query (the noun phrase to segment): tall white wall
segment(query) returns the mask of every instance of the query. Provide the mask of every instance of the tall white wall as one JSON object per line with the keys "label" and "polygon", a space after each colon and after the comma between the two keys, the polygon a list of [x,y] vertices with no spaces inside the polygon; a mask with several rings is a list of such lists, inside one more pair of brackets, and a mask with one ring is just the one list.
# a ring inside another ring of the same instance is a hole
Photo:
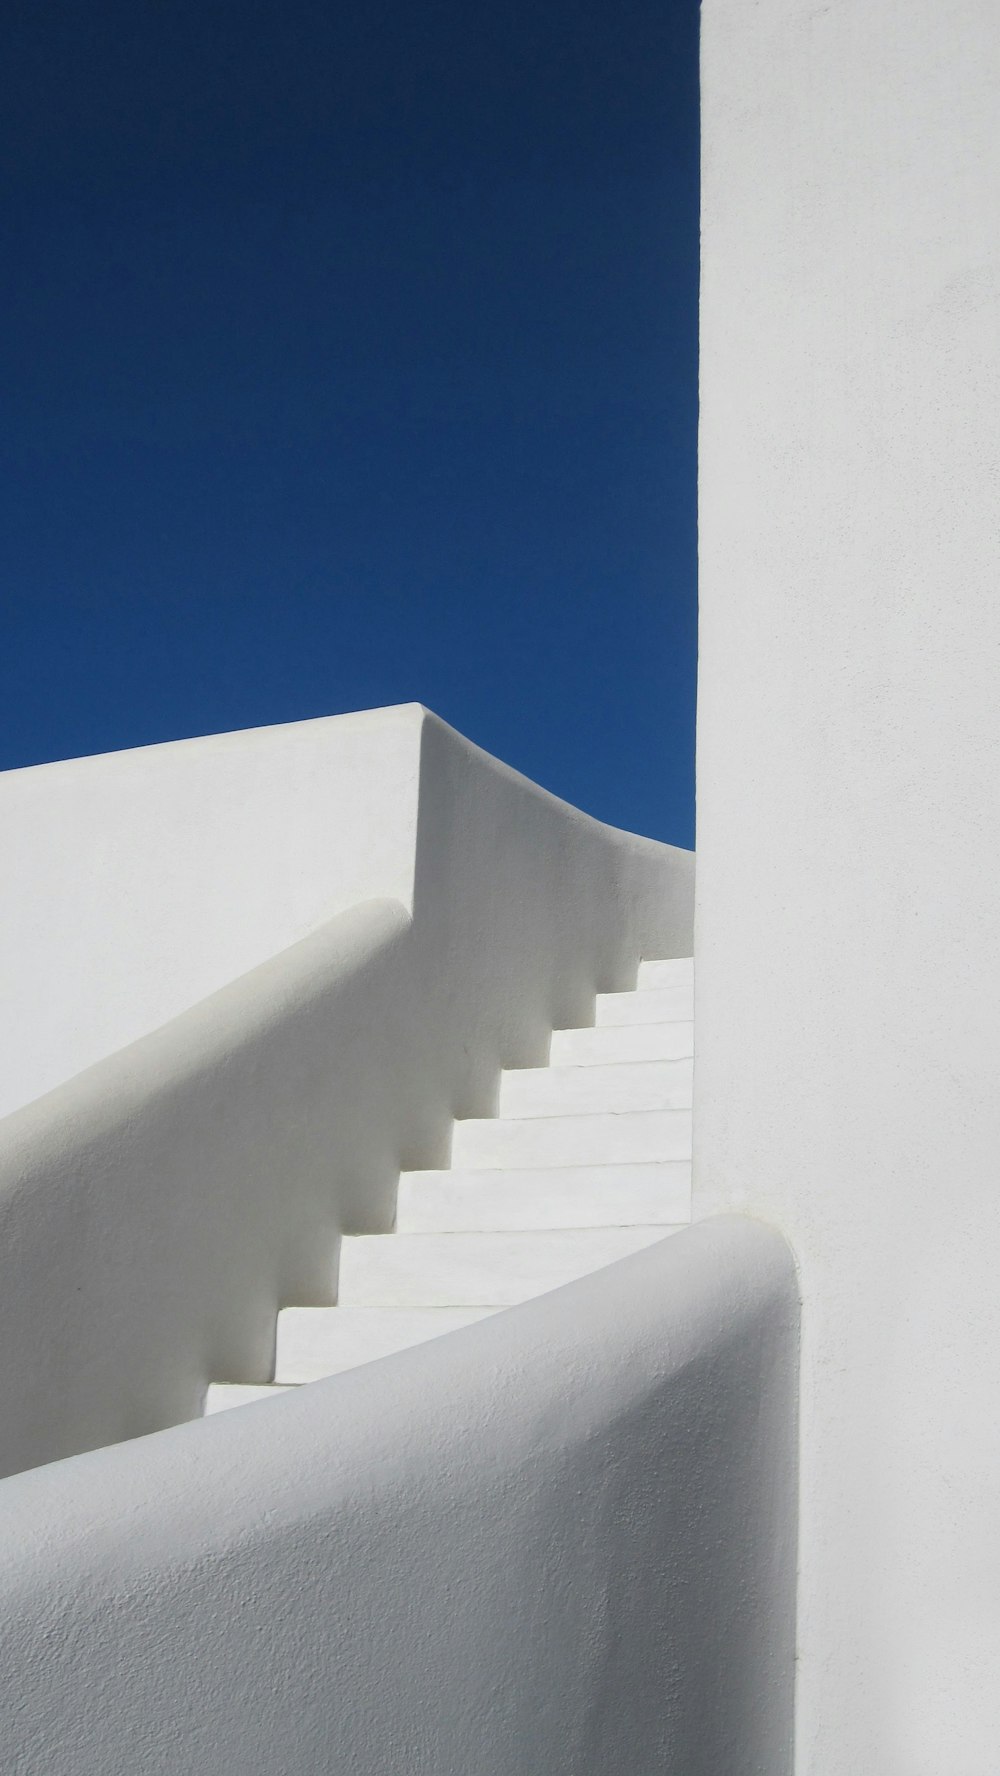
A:
{"label": "tall white wall", "polygon": [[742,1205],[783,1227],[797,1253],[805,1295],[798,1767],[803,1776],[991,1776],[1000,1742],[1000,697],[1000,22],[994,0],[705,0],[702,374],[696,1193],[701,1212]]}
{"label": "tall white wall", "polygon": [[405,706],[173,743],[0,774],[0,1117],[151,1030],[366,897],[381,896],[411,904],[423,709]]}

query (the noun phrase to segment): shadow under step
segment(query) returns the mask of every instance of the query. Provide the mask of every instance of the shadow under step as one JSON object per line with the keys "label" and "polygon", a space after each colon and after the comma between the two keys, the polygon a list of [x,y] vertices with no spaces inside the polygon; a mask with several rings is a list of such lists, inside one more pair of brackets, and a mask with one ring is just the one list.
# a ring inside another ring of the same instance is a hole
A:
{"label": "shadow under step", "polygon": [[694,1027],[692,1019],[668,1022],[613,1025],[554,1031],[551,1037],[549,1067],[600,1067],[616,1064],[690,1059],[694,1052]]}

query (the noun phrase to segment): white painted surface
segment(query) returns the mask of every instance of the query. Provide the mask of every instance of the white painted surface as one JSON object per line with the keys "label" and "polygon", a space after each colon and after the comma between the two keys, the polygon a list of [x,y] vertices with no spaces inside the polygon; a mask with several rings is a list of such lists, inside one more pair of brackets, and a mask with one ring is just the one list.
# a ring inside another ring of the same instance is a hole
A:
{"label": "white painted surface", "polygon": [[[470,1307],[493,1312],[568,1282],[674,1231],[691,1220],[690,1163],[678,1162],[567,1164],[583,1121],[602,1131],[624,1109],[657,1094],[685,1103],[682,1134],[690,1147],[690,1062],[574,1068],[513,1070],[501,1074],[498,1127],[504,1128],[510,1084],[527,1085],[535,1113],[551,1112],[567,1099],[576,1103],[576,1114],[553,1119],[544,1163],[527,1168],[404,1171],[397,1194],[395,1230],[370,1236],[346,1236],[340,1244],[336,1308],[289,1307],[278,1313],[274,1378],[278,1384],[300,1383],[374,1360],[467,1323]],[[206,1413],[247,1404],[247,1388],[218,1380],[206,1393]],[[681,961],[676,972],[690,977],[690,966]],[[664,1086],[682,1067],[685,1079]]]}
{"label": "white painted surface", "polygon": [[[208,1382],[256,1385],[271,1375],[278,1308],[332,1301],[340,1235],[389,1231],[399,1171],[444,1165],[453,1117],[483,1117],[495,1108],[499,1070],[544,1062],[553,1026],[586,1023],[597,993],[633,986],[639,956],[691,949],[692,857],[599,825],[504,768],[423,711],[387,712],[387,732],[403,736],[401,779],[419,785],[406,843],[383,844],[382,890],[408,878],[407,900],[372,900],[347,912],[181,1015],[0,1122],[0,1250],[17,1255],[0,1290],[0,1471],[16,1469],[197,1414]],[[268,784],[266,736],[225,736],[221,751],[245,760],[237,775],[252,806],[257,771]],[[294,905],[296,880],[265,819],[259,861],[270,873],[275,904]],[[387,802],[365,792],[353,802],[356,844],[365,856],[367,829],[387,818]],[[215,839],[180,850],[177,866],[191,895],[211,861]],[[573,1163],[573,1129],[568,1148],[556,1131],[539,1163]],[[609,1145],[606,1158],[663,1157],[648,1128],[635,1155]],[[210,810],[215,807],[215,746],[189,755],[204,762]],[[323,820],[322,781],[306,773],[310,819]],[[197,770],[185,785],[183,834],[200,784]],[[319,870],[309,889],[317,898],[332,883]],[[555,1118],[500,1127],[554,1129]],[[351,724],[343,777],[356,754]],[[89,776],[99,786],[103,761],[89,761]],[[383,723],[372,718],[367,729],[382,745]],[[278,729],[274,743],[283,758],[287,732]]]}
{"label": "white painted surface", "polygon": [[691,1020],[693,1009],[693,988],[690,984],[682,983],[676,985],[637,992],[618,992],[599,994],[596,1003],[596,1025],[601,1026],[637,1025]]}
{"label": "white painted surface", "polygon": [[[338,1251],[337,1307],[290,1307],[278,1312],[274,1376],[278,1385],[299,1384],[347,1370],[472,1322],[478,1313],[509,1307],[617,1260],[690,1222],[690,1162],[675,1159],[621,1164],[620,1156],[639,1130],[644,1145],[690,1149],[691,1062],[684,1061],[510,1070],[501,1073],[498,1118],[486,1120],[509,1159],[506,1170],[416,1170],[400,1175],[394,1233],[343,1237]],[[279,1388],[220,1383],[209,1386],[204,1410],[209,1414],[275,1395]],[[518,1164],[523,1142],[521,1117],[547,1119],[545,1143],[532,1168]],[[664,1122],[630,1114],[658,1102],[684,1111]],[[611,1137],[612,1160],[583,1166],[572,1163],[583,1139],[598,1162]],[[666,966],[671,978],[691,976],[684,960]],[[471,1130],[463,1125],[457,1146],[467,1149]],[[663,986],[662,976],[645,985]]]}
{"label": "white painted surface", "polygon": [[137,1039],[365,898],[390,898],[411,905],[423,710],[407,706],[186,741],[0,774],[0,1116],[41,1095],[90,1064]]}
{"label": "white painted surface", "polygon": [[684,1161],[626,1165],[471,1171],[421,1171],[401,1174],[397,1199],[396,1227],[398,1232],[477,1231],[604,1226],[609,1224],[676,1223],[690,1220],[690,1164]]}
{"label": "white painted surface", "polygon": [[602,1112],[617,1113],[636,1110],[691,1108],[693,1064],[690,1058],[668,1062],[641,1062],[585,1067],[552,1067],[545,1069],[505,1070],[500,1079],[499,1116],[516,1118]]}
{"label": "white painted surface", "polygon": [[281,1384],[243,1384],[222,1388],[208,1387],[205,1404],[205,1416],[210,1416],[218,1412],[230,1410],[236,1406],[245,1406],[265,1400],[272,1400],[290,1390]]}
{"label": "white painted surface", "polygon": [[[476,1322],[492,1310],[486,1306],[377,1307],[341,1305],[328,1308],[286,1308],[278,1315],[275,1370],[285,1384],[307,1384],[381,1358]],[[209,1394],[230,1395],[235,1391],[224,1386],[208,1390]],[[224,1404],[237,1404],[231,1397]]]}
{"label": "white painted surface", "polygon": [[660,1226],[461,1233],[457,1232],[345,1237],[341,1248],[338,1301],[347,1306],[513,1305],[609,1264],[664,1237],[674,1230]]}
{"label": "white painted surface", "polygon": [[679,986],[692,986],[694,975],[694,957],[679,957],[665,960],[642,960],[638,968],[636,986],[638,990]]}
{"label": "white painted surface", "polygon": [[999,562],[1000,29],[992,0],[844,0],[830,7],[799,0],[705,0],[698,899],[695,1211],[740,1204],[784,1226],[800,1264],[805,1305],[799,1771],[802,1776],[995,1776],[1000,1741],[1000,1187],[1000,923],[997,900],[1000,821]]}
{"label": "white painted surface", "polygon": [[666,1023],[554,1031],[551,1038],[550,1059],[552,1065],[587,1065],[600,1066],[620,1063],[660,1059],[671,1060],[693,1056],[693,1020]]}
{"label": "white painted surface", "polygon": [[621,1164],[691,1158],[691,1119],[688,1111],[672,1111],[581,1115],[503,1120],[488,1118],[462,1120],[455,1124],[451,1160],[456,1167],[483,1168],[560,1165]]}
{"label": "white painted surface", "polygon": [[795,1484],[795,1283],[787,1252],[774,1233],[747,1221],[694,1228],[551,1295],[314,1387],[7,1480],[0,1489],[0,1670],[0,1768],[56,1776],[274,1776],[383,1775],[608,1776],[610,1772],[788,1776]]}

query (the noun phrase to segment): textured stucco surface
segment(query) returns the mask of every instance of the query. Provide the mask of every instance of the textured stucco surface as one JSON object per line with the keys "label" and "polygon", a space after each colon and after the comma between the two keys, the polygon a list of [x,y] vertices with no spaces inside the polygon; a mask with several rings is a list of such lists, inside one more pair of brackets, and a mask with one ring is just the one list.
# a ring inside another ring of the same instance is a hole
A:
{"label": "textured stucco surface", "polygon": [[800,1263],[805,1307],[798,1765],[802,1776],[993,1776],[1000,1742],[1000,1296],[1000,924],[997,895],[1000,818],[1000,562],[998,558],[1000,267],[1000,29],[989,0],[847,0],[829,7],[798,0],[704,0],[704,156],[695,1211],[743,1205],[784,1227]]}
{"label": "textured stucco surface", "polygon": [[[391,1228],[398,1172],[447,1164],[453,1117],[492,1114],[500,1067],[544,1061],[552,1027],[587,1022],[597,991],[630,987],[640,955],[690,954],[694,857],[592,822],[484,754],[424,711],[407,710],[417,814],[401,828],[409,847],[409,898],[367,899],[147,1035],[0,1121],[0,1349],[0,1472],[9,1472],[188,1418],[199,1411],[207,1382],[269,1380],[278,1308],[334,1300],[339,1235]],[[386,803],[359,795],[339,844],[367,853],[369,828],[387,818]],[[246,794],[267,748],[257,734],[226,737],[234,753],[247,741]],[[273,907],[288,859],[276,849],[268,862]],[[150,929],[162,948],[165,930],[155,902]],[[234,888],[228,915],[238,926],[243,902]],[[215,853],[188,860],[196,878]],[[214,753],[209,749],[206,780],[214,794]],[[278,729],[274,741],[282,758],[288,730]],[[172,944],[183,950],[184,931],[171,926]],[[258,907],[251,893],[251,922],[259,937]]]}
{"label": "textured stucco surface", "polygon": [[273,1401],[63,1462],[0,1483],[0,1766],[12,1776],[174,1776],[187,1771],[222,1776],[541,1776],[784,1776],[789,1769],[794,1577],[797,1282],[783,1241],[758,1223],[726,1219],[682,1233],[603,1271],[464,1331]]}

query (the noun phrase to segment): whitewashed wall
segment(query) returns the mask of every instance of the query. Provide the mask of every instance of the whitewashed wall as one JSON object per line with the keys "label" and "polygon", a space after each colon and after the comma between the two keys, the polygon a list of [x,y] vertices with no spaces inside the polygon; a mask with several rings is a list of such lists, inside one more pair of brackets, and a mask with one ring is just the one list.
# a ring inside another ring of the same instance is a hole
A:
{"label": "whitewashed wall", "polygon": [[702,374],[696,1193],[698,1210],[744,1205],[784,1227],[800,1262],[805,1308],[798,1766],[802,1776],[993,1776],[1000,1742],[1000,723],[1000,130],[1000,29],[994,0],[755,0],[705,0]]}
{"label": "whitewashed wall", "polygon": [[727,1219],[675,1235],[600,1272],[466,1329],[273,1400],[0,1482],[0,1768],[14,1776],[331,1776],[780,1776],[789,1771],[795,1535],[796,1281],[787,1248],[771,1229]]}
{"label": "whitewashed wall", "polygon": [[312,931],[334,914],[374,894],[411,904],[423,709],[406,706],[154,746],[0,774],[0,1117],[137,1038]]}
{"label": "whitewashed wall", "polygon": [[[166,988],[185,975],[186,926],[176,907],[208,908],[199,941],[205,966],[222,967],[205,934],[220,907],[239,925],[245,878],[255,943],[287,924],[297,905],[344,897],[351,859],[368,897],[136,1040],[0,1120],[0,1350],[0,1474],[194,1416],[210,1380],[267,1380],[279,1306],[333,1300],[340,1234],[391,1228],[399,1170],[447,1164],[453,1117],[492,1113],[501,1066],[544,1062],[552,1027],[587,1022],[597,993],[633,986],[639,956],[691,953],[693,855],[605,827],[552,797],[418,708],[368,720],[372,749],[412,790],[393,799],[391,773],[365,769],[351,722],[339,755],[336,724],[306,724],[300,786],[285,729],[274,730],[275,766],[268,768],[267,731],[227,737],[245,801],[244,832],[252,837],[255,787],[262,782],[262,827],[243,877],[229,859],[211,885],[219,838],[209,821],[195,821],[203,774],[209,808],[217,802],[216,748],[203,747],[171,811],[182,834],[203,837],[179,853],[176,897],[150,896],[133,914],[133,929],[159,956]],[[272,789],[280,777],[301,802],[300,829],[327,819],[329,781],[341,798],[336,849],[318,848],[306,867],[273,844],[280,804]],[[121,979],[121,1009],[147,1017],[151,1002],[141,981],[131,999]],[[116,926],[94,912],[93,942],[113,953]],[[16,1007],[5,1008],[9,1043],[17,1048]],[[78,1019],[81,1043],[94,1037],[83,1006]],[[257,870],[268,871],[267,897],[256,897]],[[391,842],[382,825],[398,816],[401,837]],[[99,791],[102,761],[93,760],[89,777]],[[132,755],[138,777],[149,754]]]}
{"label": "whitewashed wall", "polygon": [[693,857],[597,825],[422,716],[412,901],[368,898],[181,1014],[0,1122],[0,1459],[9,1469],[131,1433],[132,1439],[0,1480],[0,1768],[55,1776],[173,1776],[183,1768],[227,1776],[359,1775],[604,1776],[610,1771],[787,1776],[790,1754],[796,1498],[797,1279],[781,1236],[748,1218],[685,1230],[602,1272],[454,1334],[274,1400],[144,1437],[133,1433],[195,1412],[208,1377],[268,1363],[277,1303],[331,1288],[341,1227],[388,1227],[398,1166],[445,1159],[452,1112],[488,1109],[501,1063],[541,1056],[553,1022],[584,1020],[597,990],[631,985],[639,955],[690,950]]}

